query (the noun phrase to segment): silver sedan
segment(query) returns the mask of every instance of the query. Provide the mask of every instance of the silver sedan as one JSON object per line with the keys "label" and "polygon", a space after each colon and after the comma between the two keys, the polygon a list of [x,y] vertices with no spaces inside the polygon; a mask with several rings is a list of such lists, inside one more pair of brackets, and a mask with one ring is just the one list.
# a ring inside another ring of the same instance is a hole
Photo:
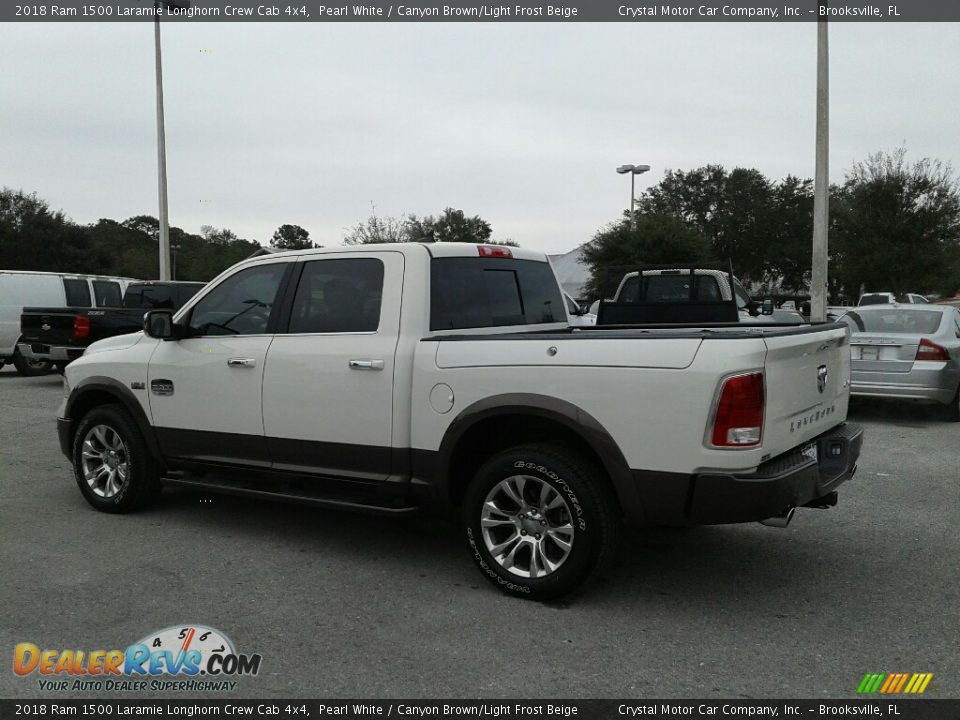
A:
{"label": "silver sedan", "polygon": [[852,395],[916,400],[941,404],[946,419],[960,422],[960,310],[949,306],[884,304],[853,308],[840,319],[852,328],[851,347]]}

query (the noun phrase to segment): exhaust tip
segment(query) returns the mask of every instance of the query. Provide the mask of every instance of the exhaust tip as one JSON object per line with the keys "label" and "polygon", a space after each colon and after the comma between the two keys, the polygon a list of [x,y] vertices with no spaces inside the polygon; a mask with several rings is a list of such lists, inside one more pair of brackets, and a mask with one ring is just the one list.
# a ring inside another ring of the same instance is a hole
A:
{"label": "exhaust tip", "polygon": [[794,515],[796,509],[795,507],[791,507],[780,515],[765,519],[760,521],[760,524],[771,527],[786,528],[790,523]]}

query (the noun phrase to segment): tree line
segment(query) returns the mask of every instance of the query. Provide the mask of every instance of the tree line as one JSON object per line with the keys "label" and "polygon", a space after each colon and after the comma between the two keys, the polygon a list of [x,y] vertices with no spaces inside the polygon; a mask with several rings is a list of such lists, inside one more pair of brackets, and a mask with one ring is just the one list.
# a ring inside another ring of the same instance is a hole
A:
{"label": "tree line", "polygon": [[[585,293],[591,300],[610,293],[611,280],[603,268],[679,262],[731,262],[737,277],[752,284],[756,291],[807,294],[811,268],[813,181],[792,176],[774,182],[755,169],[737,168],[730,171],[716,164],[687,171],[667,171],[661,181],[640,195],[633,220],[626,211],[623,218],[600,229],[582,253],[592,273]],[[960,189],[950,167],[929,158],[910,164],[903,148],[890,153],[878,153],[854,165],[841,183],[830,187],[829,264],[830,294],[834,301],[856,299],[861,287],[871,291],[935,293],[951,296],[960,288]]]}
{"label": "tree line", "polygon": [[[813,181],[790,175],[775,182],[756,169],[708,165],[692,170],[668,170],[660,181],[640,195],[635,211],[601,228],[583,248],[583,258],[592,271],[584,299],[594,299],[609,293],[603,268],[669,263],[731,262],[736,274],[757,292],[807,293],[811,263]],[[890,153],[878,153],[854,165],[841,183],[830,187],[829,270],[831,298],[855,300],[861,287],[873,291],[937,293],[951,296],[960,286],[960,186],[950,167],[928,158],[910,164],[903,148]],[[34,194],[5,188],[0,193],[0,265],[6,269],[99,273],[148,279],[158,277],[159,222],[153,216],[139,215],[120,222],[106,218],[87,225],[78,225]],[[518,245],[512,239],[494,239],[490,222],[448,206],[436,215],[371,216],[344,231],[341,241],[344,245],[430,240]],[[206,281],[261,248],[259,241],[242,239],[228,229],[203,226],[199,235],[171,226],[170,237],[176,279]],[[268,241],[276,249],[314,248],[309,232],[299,225],[282,224]]]}
{"label": "tree line", "polygon": [[[54,210],[35,193],[3,188],[0,192],[0,266],[4,269],[101,274],[147,279],[157,278],[159,274],[159,220],[149,215],[139,215],[120,221],[105,218],[86,225],[74,223],[60,210]],[[493,242],[491,225],[478,216],[468,216],[461,210],[447,207],[441,214],[423,216],[379,217],[374,213],[366,220],[346,230],[341,241],[346,245],[380,242],[399,242],[429,239],[437,241]],[[169,227],[172,275],[177,280],[208,281],[230,266],[247,258],[262,247],[258,241],[239,238],[231,229],[203,225],[199,234],[189,233],[178,227]],[[310,238],[309,231],[299,225],[282,223],[272,235],[268,244],[278,250],[293,250],[319,247]]]}

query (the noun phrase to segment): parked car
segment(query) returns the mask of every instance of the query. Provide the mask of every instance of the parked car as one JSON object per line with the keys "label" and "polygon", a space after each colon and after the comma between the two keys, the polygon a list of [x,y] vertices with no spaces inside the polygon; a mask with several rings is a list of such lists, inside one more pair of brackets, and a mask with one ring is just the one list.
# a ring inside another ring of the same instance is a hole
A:
{"label": "parked car", "polygon": [[25,306],[47,305],[66,306],[73,308],[98,308],[121,307],[124,290],[131,279],[108,276],[60,273],[0,270],[0,366],[11,361],[22,375],[34,375],[49,372],[52,366],[47,360],[27,358],[17,348],[21,339],[20,326],[21,314]]}
{"label": "parked car", "polygon": [[129,283],[123,295],[122,307],[92,309],[64,307],[26,307],[21,314],[19,352],[23,357],[36,362],[46,362],[61,370],[70,362],[81,356],[91,343],[110,337],[142,330],[144,312],[153,309],[177,310],[204,286],[203,282],[145,281]]}
{"label": "parked car", "polygon": [[952,421],[960,421],[960,309],[945,305],[916,306],[892,304],[853,309],[841,318],[852,328],[851,349],[852,395],[859,396],[915,400],[940,404],[945,417]]}
{"label": "parked car", "polygon": [[148,505],[162,483],[397,516],[425,511],[458,519],[466,549],[485,579],[512,595],[542,599],[572,591],[613,557],[622,520],[651,525],[693,525],[761,521],[785,526],[796,507],[831,507],[838,487],[854,474],[863,430],[844,422],[848,401],[848,328],[836,324],[813,327],[734,326],[602,328],[569,326],[559,284],[544,254],[525,249],[461,243],[411,244],[325,248],[276,254],[242,262],[215,279],[176,314],[160,309],[146,314],[143,332],[96,342],[65,370],[65,397],[58,416],[60,446],[73,465],[78,488],[92,508],[120,513]]}

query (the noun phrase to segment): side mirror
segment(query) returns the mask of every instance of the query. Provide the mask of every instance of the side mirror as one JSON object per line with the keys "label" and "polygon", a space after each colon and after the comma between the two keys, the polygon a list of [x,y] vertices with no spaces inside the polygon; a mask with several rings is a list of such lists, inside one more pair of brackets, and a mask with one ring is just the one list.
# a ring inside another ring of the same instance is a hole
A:
{"label": "side mirror", "polygon": [[762,315],[772,315],[774,311],[774,300],[770,297],[766,297],[762,299],[761,312]]}
{"label": "side mirror", "polygon": [[143,328],[146,335],[153,338],[164,340],[169,340],[174,338],[174,333],[172,317],[172,312],[165,310],[155,310],[145,313],[143,321]]}

